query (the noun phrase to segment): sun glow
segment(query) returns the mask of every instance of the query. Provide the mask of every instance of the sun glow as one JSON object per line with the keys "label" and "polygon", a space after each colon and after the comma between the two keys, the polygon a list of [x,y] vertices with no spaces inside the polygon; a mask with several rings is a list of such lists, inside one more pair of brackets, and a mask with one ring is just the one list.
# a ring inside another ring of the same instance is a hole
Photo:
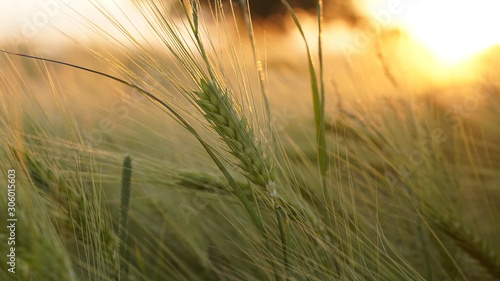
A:
{"label": "sun glow", "polygon": [[408,31],[410,35],[431,51],[438,60],[447,64],[457,64],[463,62],[489,48],[500,43],[500,15],[500,1],[494,0],[463,0],[459,1],[453,0],[421,0],[417,1],[405,0],[365,0],[365,7],[369,15],[383,24],[400,27]]}

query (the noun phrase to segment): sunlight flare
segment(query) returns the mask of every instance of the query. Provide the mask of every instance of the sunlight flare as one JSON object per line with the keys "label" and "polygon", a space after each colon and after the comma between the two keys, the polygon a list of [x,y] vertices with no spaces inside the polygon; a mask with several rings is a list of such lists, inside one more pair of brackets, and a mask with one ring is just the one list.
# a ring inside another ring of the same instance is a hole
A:
{"label": "sunlight flare", "polygon": [[497,14],[500,9],[500,2],[492,0],[477,0],[457,1],[449,0],[433,1],[429,0],[411,1],[390,0],[372,1],[365,0],[365,8],[368,14],[374,19],[387,25],[400,27],[407,31],[417,40],[432,52],[436,59],[446,64],[458,64],[500,43],[500,33],[497,29],[500,24],[500,18]]}

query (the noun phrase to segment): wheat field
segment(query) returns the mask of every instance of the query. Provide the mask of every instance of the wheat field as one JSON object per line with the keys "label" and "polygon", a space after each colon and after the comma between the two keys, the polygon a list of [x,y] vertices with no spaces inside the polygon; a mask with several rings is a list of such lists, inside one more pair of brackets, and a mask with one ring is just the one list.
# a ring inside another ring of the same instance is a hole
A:
{"label": "wheat field", "polygon": [[[244,1],[204,5],[196,1],[186,1],[134,0],[141,20],[106,10],[107,1],[90,1],[116,31],[112,34],[76,10],[70,18],[88,33],[89,41],[63,35],[73,43],[56,51],[28,43],[2,43],[0,58],[0,157],[1,183],[0,280],[319,280],[500,280],[500,225],[497,218],[500,211],[500,84],[497,78],[495,49],[458,71],[432,66],[434,62],[401,32],[383,29],[362,48],[333,42],[326,36],[331,24],[316,15],[307,15],[282,1],[287,13],[282,27],[251,21],[251,11],[240,6]],[[317,12],[322,14],[322,1],[317,1]],[[5,227],[15,221],[15,231]]]}

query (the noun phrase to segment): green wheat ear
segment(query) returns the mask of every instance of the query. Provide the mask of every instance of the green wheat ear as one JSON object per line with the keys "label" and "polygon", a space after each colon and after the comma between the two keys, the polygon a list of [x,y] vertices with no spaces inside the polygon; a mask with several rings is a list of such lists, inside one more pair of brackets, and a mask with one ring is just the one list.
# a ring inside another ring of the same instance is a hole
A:
{"label": "green wheat ear", "polygon": [[126,155],[123,162],[122,177],[121,201],[120,210],[120,225],[119,229],[120,247],[120,251],[119,249],[121,259],[120,264],[119,280],[127,280],[130,261],[130,254],[128,250],[128,214],[130,199],[131,182],[132,170],[132,160],[130,156]]}
{"label": "green wheat ear", "polygon": [[472,230],[464,225],[461,224],[460,221],[447,214],[446,214],[439,217],[435,222],[440,229],[451,238],[457,245],[459,247],[472,258],[479,262],[496,280],[500,280],[500,257],[493,247],[479,236]]}
{"label": "green wheat ear", "polygon": [[255,136],[246,119],[238,114],[232,101],[229,97],[227,91],[220,88],[216,82],[208,82],[204,79],[200,79],[200,85],[201,91],[194,91],[198,98],[197,103],[205,113],[204,116],[210,123],[225,143],[229,146],[231,154],[235,156],[240,162],[238,165],[242,170],[247,178],[258,186],[265,187],[271,195],[276,195],[275,184],[275,177],[270,160],[264,151],[260,143]]}

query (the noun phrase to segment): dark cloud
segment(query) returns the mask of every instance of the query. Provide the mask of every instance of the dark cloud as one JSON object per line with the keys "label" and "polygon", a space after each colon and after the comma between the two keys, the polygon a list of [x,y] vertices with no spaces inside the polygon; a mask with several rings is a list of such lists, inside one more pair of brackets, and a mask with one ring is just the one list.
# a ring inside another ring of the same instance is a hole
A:
{"label": "dark cloud", "polygon": [[[327,20],[336,19],[340,19],[354,25],[361,19],[361,16],[357,9],[353,0],[324,0],[324,5],[325,17]],[[280,0],[249,0],[250,9],[251,9],[253,17],[257,20],[262,19],[268,19],[268,18],[286,14],[286,9]],[[288,0],[292,7],[308,11],[312,13],[316,12],[316,0]],[[236,0],[232,0],[235,6],[239,5],[240,1]],[[205,0],[205,2],[209,1],[214,2],[214,0]],[[223,0],[223,2],[227,2],[231,0]]]}

